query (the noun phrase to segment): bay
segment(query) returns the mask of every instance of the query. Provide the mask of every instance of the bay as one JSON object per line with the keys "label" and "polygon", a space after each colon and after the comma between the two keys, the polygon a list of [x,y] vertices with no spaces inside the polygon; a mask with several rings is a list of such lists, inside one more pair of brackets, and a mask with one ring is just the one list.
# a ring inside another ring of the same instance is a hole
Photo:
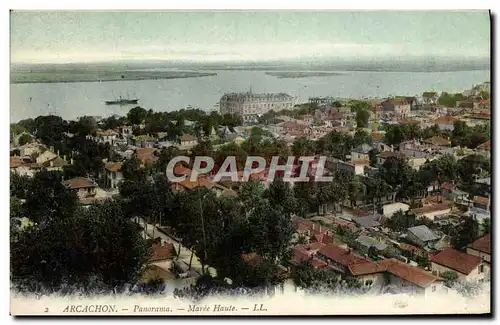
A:
{"label": "bay", "polygon": [[256,93],[265,92],[269,93],[284,92],[296,97],[298,102],[305,102],[311,96],[331,96],[345,98],[387,97],[392,95],[411,96],[419,95],[426,91],[435,91],[460,92],[470,88],[475,84],[490,80],[490,70],[484,70],[443,72],[389,72],[339,71],[338,75],[296,78],[278,78],[274,76],[266,75],[265,71],[224,70],[216,71],[217,76],[177,79],[153,80],[139,80],[104,82],[42,83],[10,84],[10,102],[11,122],[47,114],[56,114],[65,119],[75,119],[82,115],[109,116],[114,114],[125,115],[133,106],[113,106],[105,105],[104,100],[114,100],[117,96],[139,98],[139,106],[156,111],[169,111],[181,109],[190,106],[210,111],[225,92],[252,91]]}

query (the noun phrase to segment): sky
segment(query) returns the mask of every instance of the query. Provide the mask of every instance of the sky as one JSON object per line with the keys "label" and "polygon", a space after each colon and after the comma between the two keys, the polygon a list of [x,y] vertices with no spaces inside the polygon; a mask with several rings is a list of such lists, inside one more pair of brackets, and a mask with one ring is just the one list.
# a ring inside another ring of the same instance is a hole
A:
{"label": "sky", "polygon": [[11,16],[11,62],[16,63],[59,63],[139,60],[206,61],[264,61],[271,60],[392,58],[410,56],[426,56],[462,58],[490,58],[490,19],[487,11],[430,11],[396,12],[392,11],[322,12],[217,12],[213,11],[187,12],[106,12],[84,11],[62,12],[40,12],[12,11]]}

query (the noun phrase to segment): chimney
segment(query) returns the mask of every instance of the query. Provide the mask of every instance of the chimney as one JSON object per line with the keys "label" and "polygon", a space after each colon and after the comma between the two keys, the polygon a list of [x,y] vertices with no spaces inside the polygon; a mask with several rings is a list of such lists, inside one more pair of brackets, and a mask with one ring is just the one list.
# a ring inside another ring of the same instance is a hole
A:
{"label": "chimney", "polygon": [[70,160],[70,164],[73,165],[74,161],[72,157]]}
{"label": "chimney", "polygon": [[67,161],[66,160],[67,156],[65,154],[63,157],[63,160]]}
{"label": "chimney", "polygon": [[53,167],[53,160],[51,160],[50,163],[50,167]]}
{"label": "chimney", "polygon": [[54,152],[54,147],[52,146],[50,146],[50,151],[53,152]]}
{"label": "chimney", "polygon": [[57,151],[57,156],[61,155],[60,154],[60,151],[58,149]]}

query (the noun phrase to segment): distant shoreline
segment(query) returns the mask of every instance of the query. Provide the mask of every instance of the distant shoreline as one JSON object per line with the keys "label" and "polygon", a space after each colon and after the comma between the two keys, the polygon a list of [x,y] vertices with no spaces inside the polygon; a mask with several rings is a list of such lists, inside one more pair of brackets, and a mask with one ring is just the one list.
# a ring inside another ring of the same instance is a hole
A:
{"label": "distant shoreline", "polygon": [[65,70],[67,71],[59,71],[11,72],[11,79],[10,84],[54,83],[68,83],[91,82],[105,82],[128,81],[155,80],[179,79],[205,77],[218,75],[217,73],[207,72],[173,72],[169,71],[165,72],[133,71],[73,71]]}
{"label": "distant shoreline", "polygon": [[289,79],[296,78],[319,77],[323,77],[334,76],[344,75],[343,73],[331,72],[308,71],[307,71],[288,71],[284,72],[265,72],[266,75],[272,76],[276,77],[280,79],[291,78]]}

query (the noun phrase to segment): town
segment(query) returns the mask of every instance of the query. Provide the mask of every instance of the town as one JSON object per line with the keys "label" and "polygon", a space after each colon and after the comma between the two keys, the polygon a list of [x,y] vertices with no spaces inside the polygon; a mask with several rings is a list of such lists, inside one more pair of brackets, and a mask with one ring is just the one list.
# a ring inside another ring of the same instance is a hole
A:
{"label": "town", "polygon": [[[175,297],[197,297],[226,292],[265,292],[271,294],[283,291],[286,283],[305,293],[400,294],[430,295],[456,291],[472,291],[489,284],[491,275],[491,127],[490,82],[484,82],[460,93],[428,91],[414,97],[402,96],[374,99],[309,98],[309,102],[297,103],[287,94],[232,93],[221,96],[219,112],[188,109],[161,113],[138,106],[131,108],[125,116],[84,116],[72,122],[55,115],[44,115],[11,124],[10,193],[11,282],[16,291],[44,293],[65,292],[121,293],[126,292],[158,293],[175,287]],[[291,156],[294,173],[299,176],[305,156],[313,157],[305,171],[311,180],[304,182],[287,182],[279,171],[271,181],[268,167],[248,174],[248,181],[240,181],[247,170],[247,157],[262,157],[267,167],[275,156],[283,166]],[[216,176],[228,156],[235,157],[239,180]],[[214,166],[191,180],[196,156],[212,157]],[[167,176],[168,163],[180,155],[191,159],[172,165],[175,176],[184,180],[172,183]],[[333,181],[314,182],[320,156],[325,158],[324,171]]]}

